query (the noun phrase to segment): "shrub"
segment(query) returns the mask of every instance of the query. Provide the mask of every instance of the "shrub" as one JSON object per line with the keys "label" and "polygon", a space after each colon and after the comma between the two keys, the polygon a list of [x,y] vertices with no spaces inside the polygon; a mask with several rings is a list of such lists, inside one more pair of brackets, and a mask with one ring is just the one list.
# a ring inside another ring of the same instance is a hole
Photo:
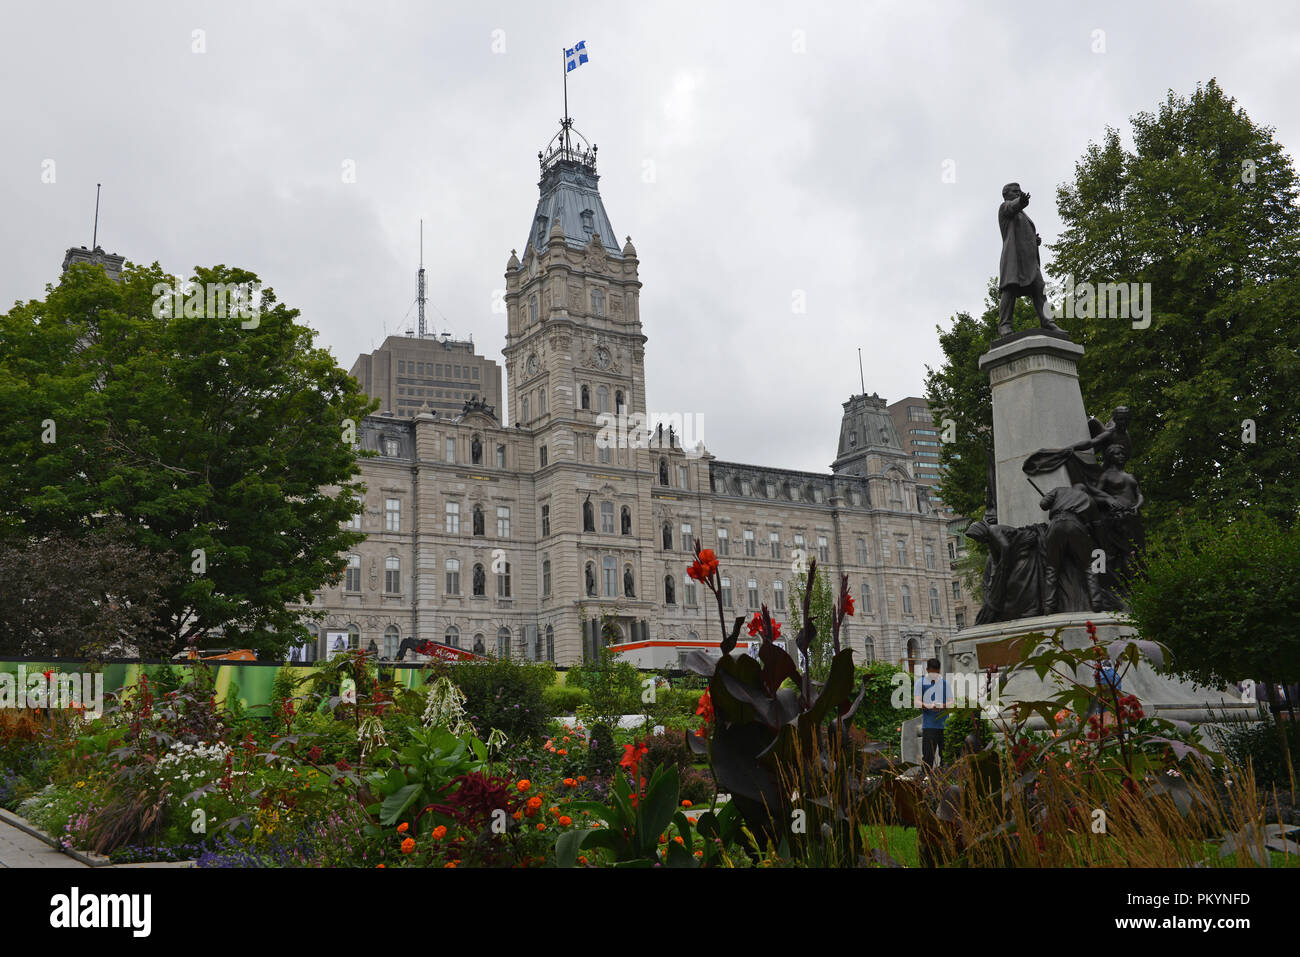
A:
{"label": "shrub", "polygon": [[692,768],[696,759],[689,747],[682,732],[668,732],[659,735],[651,734],[643,740],[648,749],[642,761],[642,774],[649,778],[657,767],[676,767],[680,773]]}
{"label": "shrub", "polygon": [[548,717],[574,714],[580,706],[588,703],[589,695],[583,687],[570,687],[566,685],[554,685],[545,689],[543,696],[546,712]]}
{"label": "shrub", "polygon": [[544,733],[548,715],[543,692],[552,685],[554,675],[551,666],[502,660],[447,665],[434,669],[434,675],[446,674],[466,697],[465,709],[468,718],[484,740],[494,728],[503,731],[512,742],[540,738]]}
{"label": "shrub", "polygon": [[895,708],[893,702],[898,686],[893,678],[904,671],[896,665],[886,662],[873,662],[855,670],[855,677],[859,683],[866,681],[866,693],[853,719],[854,726],[860,728],[874,740],[888,744],[895,749],[900,739],[898,728],[903,722],[919,715],[919,711],[911,707]]}
{"label": "shrub", "polygon": [[[1253,767],[1256,784],[1260,789],[1276,787],[1290,789],[1290,782],[1285,757],[1282,752],[1276,729],[1266,722],[1223,729],[1216,728],[1211,732],[1221,745],[1224,753],[1232,763],[1243,767],[1248,763]],[[1300,753],[1300,725],[1287,723],[1286,727],[1293,755]]]}
{"label": "shrub", "polygon": [[992,735],[992,729],[989,721],[978,718],[978,709],[959,708],[950,712],[945,724],[943,746],[941,750],[942,765],[951,766],[964,751],[966,738],[975,732],[978,720],[984,743],[989,741]]}
{"label": "shrub", "polygon": [[594,776],[608,774],[621,757],[622,748],[617,744],[612,726],[602,722],[591,726],[588,753],[588,773]]}

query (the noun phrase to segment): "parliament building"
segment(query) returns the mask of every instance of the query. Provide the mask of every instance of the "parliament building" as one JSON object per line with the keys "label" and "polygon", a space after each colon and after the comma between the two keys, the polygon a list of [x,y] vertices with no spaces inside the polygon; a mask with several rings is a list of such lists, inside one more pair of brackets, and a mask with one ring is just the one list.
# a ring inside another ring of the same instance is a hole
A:
{"label": "parliament building", "polygon": [[858,605],[845,627],[856,658],[897,660],[927,658],[957,627],[945,518],[917,478],[885,400],[875,395],[854,395],[846,402],[833,461],[825,474],[718,460],[675,429],[609,428],[647,416],[645,350],[637,251],[629,238],[620,247],[598,191],[595,154],[566,125],[541,155],[540,195],[522,254],[512,250],[505,271],[507,409],[503,409],[500,367],[464,342],[392,336],[373,354],[360,357],[352,372],[382,409],[360,423],[359,444],[378,454],[361,459],[364,506],[352,525],[367,536],[349,555],[342,580],[314,596],[316,656],[344,644],[393,657],[403,639],[428,640],[468,651],[571,665],[609,644],[643,667],[674,667],[690,647],[716,646],[721,632],[713,595],[685,576],[697,541],[720,557],[727,616],[749,615],[765,603],[790,634],[788,605],[801,553],[817,559],[834,589],[845,572]]}

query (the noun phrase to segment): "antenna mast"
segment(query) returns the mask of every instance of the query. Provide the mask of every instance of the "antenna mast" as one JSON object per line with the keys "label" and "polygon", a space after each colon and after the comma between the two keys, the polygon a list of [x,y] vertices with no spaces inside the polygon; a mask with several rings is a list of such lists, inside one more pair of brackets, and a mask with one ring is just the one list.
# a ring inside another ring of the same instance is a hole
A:
{"label": "antenna mast", "polygon": [[97,184],[97,192],[95,212],[93,237],[92,238],[92,253],[97,247],[97,235],[100,199],[100,195],[102,184]]}
{"label": "antenna mast", "polygon": [[865,395],[865,381],[863,371],[861,352],[861,348],[859,346],[858,351],[861,384],[862,390],[862,394]]}
{"label": "antenna mast", "polygon": [[420,223],[420,261],[417,284],[418,318],[418,337],[422,340],[426,335],[426,319],[425,315],[426,293],[426,285],[425,270],[423,262],[423,222],[421,218]]}

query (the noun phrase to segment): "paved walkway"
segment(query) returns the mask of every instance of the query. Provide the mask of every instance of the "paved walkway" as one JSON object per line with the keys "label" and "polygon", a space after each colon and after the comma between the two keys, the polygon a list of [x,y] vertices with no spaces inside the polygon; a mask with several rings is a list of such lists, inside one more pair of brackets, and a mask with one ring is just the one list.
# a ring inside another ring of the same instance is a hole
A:
{"label": "paved walkway", "polygon": [[[92,869],[87,865],[57,850],[38,838],[0,819],[0,868],[43,868]],[[146,863],[110,865],[114,869],[130,868],[184,868],[193,866],[186,862]]]}

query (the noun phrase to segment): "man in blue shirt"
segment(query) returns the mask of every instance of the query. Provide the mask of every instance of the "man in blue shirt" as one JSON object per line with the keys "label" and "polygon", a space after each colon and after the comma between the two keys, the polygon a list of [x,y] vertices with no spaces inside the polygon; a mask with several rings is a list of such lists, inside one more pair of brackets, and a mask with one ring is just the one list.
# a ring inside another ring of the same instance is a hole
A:
{"label": "man in blue shirt", "polygon": [[951,707],[954,699],[951,685],[940,673],[941,664],[938,658],[932,658],[927,661],[927,674],[917,681],[914,691],[914,706],[922,710],[922,763],[928,767],[934,767],[936,758],[941,754],[943,742],[944,728],[948,715],[945,709]]}

